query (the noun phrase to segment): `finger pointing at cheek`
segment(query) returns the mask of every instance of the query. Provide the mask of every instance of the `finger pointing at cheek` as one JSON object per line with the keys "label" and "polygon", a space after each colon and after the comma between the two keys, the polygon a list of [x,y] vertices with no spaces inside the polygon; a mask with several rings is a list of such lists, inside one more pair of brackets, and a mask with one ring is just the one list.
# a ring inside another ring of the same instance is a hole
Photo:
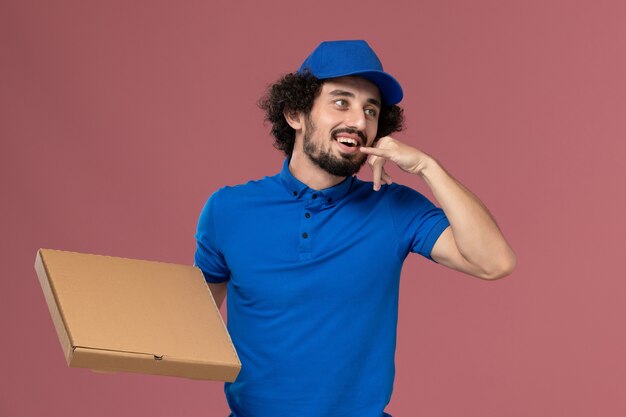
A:
{"label": "finger pointing at cheek", "polygon": [[360,147],[359,150],[364,153],[369,155],[373,155],[387,159],[391,158],[392,152],[389,150],[379,148],[369,147]]}
{"label": "finger pointing at cheek", "polygon": [[401,169],[406,172],[414,174],[418,174],[425,164],[429,157],[423,152],[413,147],[409,146],[389,137],[379,139],[381,140],[373,147],[360,147],[359,149],[362,153],[367,154],[371,158],[383,159],[385,161],[391,161]]}

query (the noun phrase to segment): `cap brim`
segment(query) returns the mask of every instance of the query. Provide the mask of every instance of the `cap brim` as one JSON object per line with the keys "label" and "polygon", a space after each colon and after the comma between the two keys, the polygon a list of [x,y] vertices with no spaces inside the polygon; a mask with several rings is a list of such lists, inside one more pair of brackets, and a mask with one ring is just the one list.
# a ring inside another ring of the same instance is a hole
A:
{"label": "cap brim", "polygon": [[378,71],[365,71],[352,74],[353,75],[360,76],[372,82],[377,85],[381,93],[383,104],[392,105],[399,103],[403,97],[403,91],[398,81],[386,72]]}
{"label": "cap brim", "polygon": [[322,79],[336,78],[346,76],[360,76],[374,83],[379,89],[383,103],[387,105],[393,105],[399,103],[403,97],[403,91],[399,82],[393,77],[384,71],[372,70],[368,70],[364,71],[360,71],[316,76],[317,78]]}

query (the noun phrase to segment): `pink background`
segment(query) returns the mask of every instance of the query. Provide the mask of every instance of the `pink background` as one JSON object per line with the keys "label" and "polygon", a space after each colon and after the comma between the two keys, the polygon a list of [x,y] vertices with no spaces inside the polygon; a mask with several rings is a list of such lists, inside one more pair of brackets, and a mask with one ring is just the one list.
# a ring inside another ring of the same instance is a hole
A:
{"label": "pink background", "polygon": [[[321,40],[366,38],[386,66],[404,85],[408,131],[398,136],[436,158],[488,206],[518,256],[517,270],[505,279],[489,283],[442,267],[415,254],[407,260],[402,277],[395,391],[387,411],[396,416],[516,416],[626,416],[626,280],[624,275],[626,116],[626,4],[621,1],[409,1],[384,5],[379,1],[255,2],[197,1],[39,1],[3,0],[0,4],[0,211],[2,271],[0,275],[0,416],[227,416],[222,383],[123,373],[108,375],[67,367],[32,265],[39,247],[192,264],[196,219],[207,197],[220,186],[278,173],[283,158],[273,147],[256,102],[268,84],[296,68]],[[395,179],[433,197],[425,182],[391,169]]]}

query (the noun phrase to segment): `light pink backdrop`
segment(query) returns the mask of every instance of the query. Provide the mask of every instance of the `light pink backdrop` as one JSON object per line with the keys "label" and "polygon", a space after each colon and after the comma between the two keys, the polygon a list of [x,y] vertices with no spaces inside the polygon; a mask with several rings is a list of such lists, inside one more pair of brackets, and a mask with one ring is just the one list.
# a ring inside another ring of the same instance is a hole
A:
{"label": "light pink backdrop", "polygon": [[[218,187],[277,173],[281,164],[255,103],[269,83],[298,66],[321,40],[366,38],[377,51],[385,67],[404,84],[408,132],[398,136],[435,157],[487,205],[519,257],[516,272],[503,280],[487,282],[444,268],[414,254],[406,263],[402,278],[395,392],[387,411],[397,417],[426,416],[433,417],[626,416],[626,277],[624,273],[626,114],[626,3],[619,1],[408,1],[399,3],[374,1],[263,2],[259,1],[0,1],[0,211],[2,271],[0,275],[0,416],[227,416],[222,383],[129,374],[104,375],[67,367],[32,265],[38,247],[192,264],[197,216],[207,197]],[[396,179],[433,197],[425,183],[390,169]]]}

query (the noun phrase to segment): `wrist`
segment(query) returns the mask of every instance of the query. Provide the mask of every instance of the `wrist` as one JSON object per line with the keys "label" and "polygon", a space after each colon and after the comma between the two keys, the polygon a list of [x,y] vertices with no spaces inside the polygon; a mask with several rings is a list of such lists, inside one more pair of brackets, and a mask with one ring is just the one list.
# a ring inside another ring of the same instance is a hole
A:
{"label": "wrist", "polygon": [[417,174],[423,179],[427,179],[437,169],[438,165],[437,161],[433,158],[429,156],[425,156],[418,166],[417,170]]}

